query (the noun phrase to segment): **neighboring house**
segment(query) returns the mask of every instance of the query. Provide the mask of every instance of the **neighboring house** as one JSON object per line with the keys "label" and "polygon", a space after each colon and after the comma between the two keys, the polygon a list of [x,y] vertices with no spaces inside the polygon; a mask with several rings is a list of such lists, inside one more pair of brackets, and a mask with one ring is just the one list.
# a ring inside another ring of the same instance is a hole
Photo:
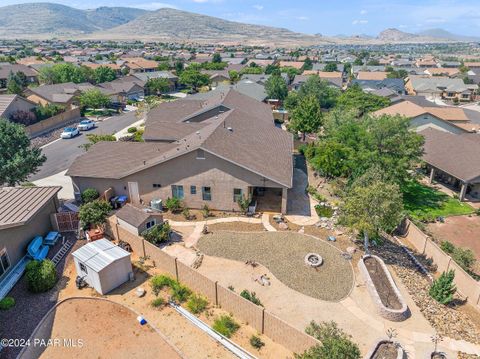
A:
{"label": "neighboring house", "polygon": [[467,102],[473,100],[476,94],[479,85],[466,85],[463,80],[458,78],[436,77],[409,76],[406,82],[405,87],[409,95],[419,95],[421,96],[451,100],[458,99],[456,100]]}
{"label": "neighboring house", "polygon": [[163,224],[163,215],[160,213],[149,208],[145,207],[134,206],[134,205],[128,203],[120,209],[116,213],[117,224],[122,227],[131,233],[135,235],[141,235],[145,231],[149,229],[158,224]]}
{"label": "neighboring house", "polygon": [[252,198],[258,205],[259,210],[264,206],[283,213],[287,212],[287,190],[292,187],[293,175],[293,135],[275,126],[270,106],[229,88],[226,92],[216,91],[211,98],[203,100],[194,96],[172,102],[164,103],[153,109],[147,115],[143,143],[121,142],[100,142],[91,147],[88,152],[76,158],[66,173],[72,178],[76,197],[85,189],[93,187],[101,193],[110,188],[118,195],[127,195],[133,204],[146,203],[159,199],[164,201],[171,197],[177,197],[189,208],[201,208],[205,205],[212,209],[228,211],[239,211],[238,201],[242,198]]}
{"label": "neighboring house", "polygon": [[141,72],[152,72],[157,71],[158,67],[158,63],[156,61],[150,60],[145,59],[140,57],[136,57],[134,58],[122,58],[123,64],[120,66],[123,68],[127,68],[130,72],[131,74]]}
{"label": "neighboring house", "polygon": [[[267,74],[245,74],[240,78],[243,80],[249,80],[257,83],[261,85],[264,85],[271,75]],[[289,76],[285,73],[281,73],[282,78],[283,78],[288,86],[289,83]]]}
{"label": "neighboring house", "polygon": [[353,75],[356,76],[357,76],[359,72],[385,72],[385,66],[381,66],[377,65],[378,66],[360,65],[354,65],[351,70]]}
{"label": "neighboring house", "polygon": [[425,137],[423,160],[426,162],[429,173],[430,182],[436,180],[459,192],[459,199],[463,201],[465,199],[480,200],[480,155],[480,139],[478,134],[453,134],[431,128],[418,132]]}
{"label": "neighboring house", "polygon": [[470,69],[476,69],[480,70],[480,62],[464,62],[464,66]]}
{"label": "neighboring house", "polygon": [[356,79],[359,80],[366,80],[381,81],[386,79],[387,78],[388,72],[382,71],[359,71],[357,74]]}
{"label": "neighboring house", "polygon": [[83,66],[87,67],[93,70],[95,70],[101,67],[105,67],[114,70],[117,75],[121,74],[121,68],[118,64],[108,63],[101,63],[103,64],[88,62],[83,62],[82,65]]}
{"label": "neighboring house", "polygon": [[480,128],[480,121],[475,118],[469,118],[475,116],[475,111],[468,111],[458,107],[433,106],[431,107],[419,105],[411,101],[405,100],[394,104],[388,107],[378,110],[372,114],[376,116],[387,115],[401,115],[410,118],[411,127],[417,131],[421,131],[427,128],[433,128],[437,130],[455,134],[459,134],[478,131]]}
{"label": "neighboring house", "polygon": [[[328,63],[314,63],[312,66],[312,70],[315,71],[319,72],[317,71],[323,72]],[[339,72],[343,73],[344,71],[344,64],[336,64],[337,70]]]}
{"label": "neighboring house", "polygon": [[108,95],[113,103],[125,103],[129,100],[138,100],[145,96],[144,85],[143,81],[137,79],[132,76],[128,76],[126,77],[117,79],[113,81],[99,84],[98,86],[104,94]]}
{"label": "neighboring house", "polygon": [[57,195],[62,187],[0,187],[0,279],[22,259],[27,253],[27,247],[31,240],[36,236],[45,236],[52,228],[50,217],[52,214],[56,213],[59,206]]}
{"label": "neighboring house", "polygon": [[38,80],[38,72],[33,69],[24,65],[18,64],[0,63],[0,91],[6,88],[9,76],[13,73],[14,74],[21,72],[26,76],[26,81],[29,83],[36,83]]}
{"label": "neighboring house", "polygon": [[41,105],[54,104],[63,106],[67,109],[70,109],[75,106],[77,97],[81,92],[96,88],[92,84],[86,83],[74,84],[76,83],[65,83],[49,85],[44,85],[32,88],[28,88],[24,92],[28,100]]}
{"label": "neighboring house", "polygon": [[459,75],[460,75],[460,70],[457,68],[429,68],[425,70],[424,69],[424,73],[430,76],[438,76],[455,77]]}
{"label": "neighboring house", "polygon": [[303,68],[304,64],[304,62],[300,61],[280,61],[279,63],[279,67],[292,67],[298,70],[300,70]]}
{"label": "neighboring house", "polygon": [[222,83],[225,83],[230,82],[230,77],[227,70],[202,70],[201,72],[204,74],[208,75],[210,80],[211,85],[215,87]]}
{"label": "neighboring house", "polygon": [[[405,94],[405,90],[404,83],[403,79],[393,78],[388,78],[381,80],[363,80],[355,79],[351,81],[351,85],[358,85],[366,92],[374,93],[375,92],[382,89],[388,89],[392,91],[388,92],[390,95],[392,92],[397,95],[401,95]],[[389,95],[385,97],[391,97]]]}
{"label": "neighboring house", "polygon": [[145,84],[147,83],[149,79],[152,79],[163,78],[168,80],[170,88],[170,91],[175,91],[178,86],[178,77],[170,72],[168,71],[156,71],[152,72],[146,72],[134,73],[132,76],[143,82]]}
{"label": "neighboring house", "polygon": [[[339,72],[331,72],[319,71],[311,70],[307,70],[303,72],[302,76],[315,75],[335,86],[339,88],[342,88],[343,84],[343,73],[338,71]],[[297,76],[301,76],[301,75],[297,75]]]}
{"label": "neighboring house", "polygon": [[36,106],[36,104],[18,95],[0,95],[0,117],[7,118],[5,119],[10,119],[12,115],[19,111],[29,112],[33,110]]}
{"label": "neighboring house", "polygon": [[273,65],[275,62],[275,60],[271,59],[260,59],[254,58],[256,59],[250,59],[246,64],[247,67],[254,63],[259,66],[261,67],[265,67],[269,65]]}

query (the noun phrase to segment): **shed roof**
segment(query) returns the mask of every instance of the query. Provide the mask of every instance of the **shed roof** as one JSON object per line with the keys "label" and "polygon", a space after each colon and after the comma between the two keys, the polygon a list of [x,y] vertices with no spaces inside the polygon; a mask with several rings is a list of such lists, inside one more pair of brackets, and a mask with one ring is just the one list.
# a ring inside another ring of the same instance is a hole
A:
{"label": "shed roof", "polygon": [[162,216],[161,213],[150,211],[149,213],[147,208],[140,208],[135,206],[131,204],[127,204],[120,209],[120,210],[116,212],[116,217],[138,228],[143,223],[151,217],[154,216],[157,218],[160,216]]}
{"label": "shed roof", "polygon": [[106,239],[102,239],[89,243],[83,246],[72,253],[73,257],[86,265],[97,273],[101,271],[117,260],[130,256],[130,253],[116,245]]}

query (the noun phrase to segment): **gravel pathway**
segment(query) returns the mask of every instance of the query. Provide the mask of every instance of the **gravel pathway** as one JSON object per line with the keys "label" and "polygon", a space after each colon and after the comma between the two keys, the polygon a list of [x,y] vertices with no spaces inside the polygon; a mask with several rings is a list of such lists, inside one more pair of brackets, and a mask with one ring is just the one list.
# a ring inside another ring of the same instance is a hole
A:
{"label": "gravel pathway", "polygon": [[[197,245],[200,250],[207,255],[242,261],[253,260],[260,263],[269,269],[275,277],[291,288],[305,294],[318,299],[330,301],[338,301],[349,295],[354,282],[354,276],[351,264],[341,256],[341,252],[326,242],[310,236],[303,235],[296,233],[278,232],[237,233],[233,232],[218,232],[201,237]],[[323,258],[324,262],[317,270],[305,265],[304,260],[305,255],[311,252],[319,253]]]}

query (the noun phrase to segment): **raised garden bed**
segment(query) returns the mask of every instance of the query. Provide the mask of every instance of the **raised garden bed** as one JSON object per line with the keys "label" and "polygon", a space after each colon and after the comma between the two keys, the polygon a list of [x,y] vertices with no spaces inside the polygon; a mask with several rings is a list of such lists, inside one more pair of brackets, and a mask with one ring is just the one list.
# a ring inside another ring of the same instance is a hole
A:
{"label": "raised garden bed", "polygon": [[387,339],[382,339],[377,342],[371,351],[367,354],[366,359],[402,359],[404,355],[404,350],[399,344]]}
{"label": "raised garden bed", "polygon": [[386,319],[393,321],[402,321],[408,318],[410,314],[408,307],[385,264],[382,259],[374,255],[366,255],[361,258],[358,265],[366,283],[367,288],[373,300],[379,314]]}

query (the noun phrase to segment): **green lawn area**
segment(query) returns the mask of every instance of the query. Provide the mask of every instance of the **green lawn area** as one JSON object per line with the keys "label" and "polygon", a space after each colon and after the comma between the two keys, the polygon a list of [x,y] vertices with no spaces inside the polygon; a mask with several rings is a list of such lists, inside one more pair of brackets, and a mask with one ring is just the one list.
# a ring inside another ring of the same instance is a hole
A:
{"label": "green lawn area", "polygon": [[110,116],[113,114],[117,113],[117,111],[112,109],[89,109],[84,112],[84,116],[87,117],[106,116]]}
{"label": "green lawn area", "polygon": [[432,188],[426,186],[414,181],[413,181],[402,188],[405,209],[410,216],[414,219],[421,220],[427,220],[434,219],[439,216],[448,216],[469,214],[474,212],[474,208],[469,205]]}

